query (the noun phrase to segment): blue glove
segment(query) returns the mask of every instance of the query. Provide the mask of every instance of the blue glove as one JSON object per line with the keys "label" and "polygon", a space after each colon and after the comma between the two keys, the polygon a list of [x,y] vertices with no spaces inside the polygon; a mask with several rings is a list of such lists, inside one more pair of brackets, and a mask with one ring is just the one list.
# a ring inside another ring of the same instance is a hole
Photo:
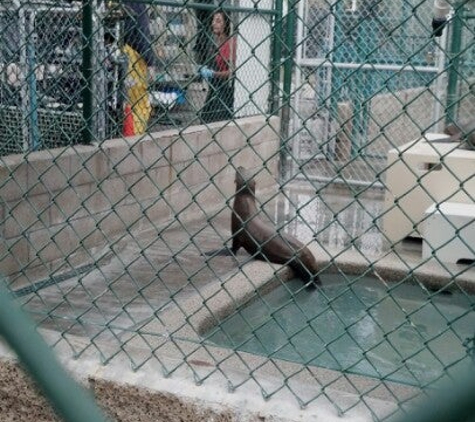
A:
{"label": "blue glove", "polygon": [[199,72],[202,78],[208,81],[210,79],[213,77],[214,77],[215,72],[207,66],[202,66]]}

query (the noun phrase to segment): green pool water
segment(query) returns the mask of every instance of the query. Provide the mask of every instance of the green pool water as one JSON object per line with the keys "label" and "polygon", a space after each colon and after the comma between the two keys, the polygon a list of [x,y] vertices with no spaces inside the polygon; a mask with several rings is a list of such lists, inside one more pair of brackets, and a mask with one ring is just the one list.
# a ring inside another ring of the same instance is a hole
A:
{"label": "green pool water", "polygon": [[374,277],[357,278],[338,274],[327,274],[322,276],[323,288],[311,291],[303,289],[301,281],[295,280],[279,287],[229,316],[205,335],[206,340],[216,345],[266,356],[415,385],[424,385],[438,379],[449,370],[458,370],[475,363],[463,342],[475,336],[475,298],[459,291],[451,294],[438,294],[428,291],[417,284],[408,283],[386,285]]}

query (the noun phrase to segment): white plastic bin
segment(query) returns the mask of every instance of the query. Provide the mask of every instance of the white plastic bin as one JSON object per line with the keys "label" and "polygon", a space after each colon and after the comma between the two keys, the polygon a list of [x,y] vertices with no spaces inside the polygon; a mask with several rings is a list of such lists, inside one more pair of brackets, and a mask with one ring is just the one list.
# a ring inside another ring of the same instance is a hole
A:
{"label": "white plastic bin", "polygon": [[446,201],[470,204],[474,203],[475,193],[475,151],[458,148],[458,142],[440,142],[447,135],[439,134],[427,134],[426,138],[411,142],[389,151],[387,165],[386,178],[385,213],[383,217],[383,232],[393,244],[407,237],[421,237],[421,229],[419,225],[428,207],[434,203],[442,203]]}
{"label": "white plastic bin", "polygon": [[436,204],[431,205],[425,212],[425,219],[421,225],[421,229],[423,237],[423,245],[422,254],[424,259],[434,256],[443,262],[452,263],[456,263],[461,260],[475,260],[475,204],[469,204],[449,202],[440,203],[437,210]]}

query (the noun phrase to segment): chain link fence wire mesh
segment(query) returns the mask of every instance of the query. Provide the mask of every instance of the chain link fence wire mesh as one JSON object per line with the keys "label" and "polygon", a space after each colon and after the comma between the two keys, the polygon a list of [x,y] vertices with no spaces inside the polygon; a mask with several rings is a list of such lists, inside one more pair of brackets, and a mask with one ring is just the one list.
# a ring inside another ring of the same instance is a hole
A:
{"label": "chain link fence wire mesh", "polygon": [[[298,25],[296,36],[296,75],[294,88],[295,132],[293,151],[299,162],[321,155],[323,159],[316,178],[332,178],[336,175],[355,182],[369,183],[384,182],[384,166],[388,150],[402,145],[426,132],[442,131],[446,118],[452,119],[470,115],[472,107],[469,91],[471,69],[470,60],[473,32],[470,26],[470,9],[458,2],[451,28],[439,37],[431,37],[432,28],[426,24],[433,18],[433,2],[342,2],[299,2]],[[308,169],[315,172],[316,166],[309,162]]]}
{"label": "chain link fence wire mesh", "polygon": [[[211,19],[216,6],[201,1],[191,7],[166,3],[114,2],[102,3],[88,2],[83,6],[77,2],[12,2],[3,2],[1,12],[1,26],[4,39],[2,50],[2,121],[5,127],[2,131],[2,154],[8,154],[83,143],[100,142],[123,134],[127,104],[131,109],[135,126],[131,134],[188,126],[201,122],[200,111],[204,106],[207,94],[216,84],[200,75],[200,69],[205,66],[213,68],[215,55]],[[271,26],[275,12],[263,5],[257,18],[248,12],[230,11],[230,36],[235,39],[231,53],[236,74],[229,82],[232,98],[222,98],[238,117],[268,112],[272,85],[269,74],[272,47]]]}
{"label": "chain link fence wire mesh", "polygon": [[[30,2],[16,0],[0,5],[0,126],[0,175],[2,235],[0,267],[18,301],[34,316],[38,326],[61,333],[57,344],[66,342],[76,357],[95,349],[105,365],[119,355],[127,356],[134,370],[140,371],[150,360],[158,363],[167,377],[186,368],[200,384],[224,378],[232,391],[248,383],[258,386],[266,399],[284,392],[302,406],[328,404],[340,415],[362,410],[376,420],[384,420],[421,393],[473,365],[475,326],[473,265],[475,232],[473,124],[473,2],[442,2],[447,11],[441,35],[433,33],[434,1],[388,1],[341,0],[233,2]],[[242,251],[232,256],[204,254],[231,242],[230,219],[234,195],[233,175],[240,164],[253,169],[258,188],[256,201],[262,217],[276,226],[276,236],[289,233],[308,245],[318,260],[323,287],[310,291],[285,267],[268,266]],[[218,8],[230,17],[230,32],[218,56],[212,16]],[[460,140],[439,134],[454,122],[451,133],[461,130]],[[223,113],[208,119],[202,114],[212,99],[211,112]],[[381,409],[376,402],[382,398],[391,404]],[[219,85],[219,72],[229,75]]]}
{"label": "chain link fence wire mesh", "polygon": [[89,420],[96,422],[105,422],[106,419],[94,402],[93,397],[89,395],[77,384],[70,377],[64,370],[55,358],[53,353],[35,329],[35,323],[20,308],[2,281],[0,299],[1,305],[0,331],[4,340],[10,345],[22,362],[23,366],[36,381],[53,405],[56,412],[63,417],[65,421],[70,422]]}

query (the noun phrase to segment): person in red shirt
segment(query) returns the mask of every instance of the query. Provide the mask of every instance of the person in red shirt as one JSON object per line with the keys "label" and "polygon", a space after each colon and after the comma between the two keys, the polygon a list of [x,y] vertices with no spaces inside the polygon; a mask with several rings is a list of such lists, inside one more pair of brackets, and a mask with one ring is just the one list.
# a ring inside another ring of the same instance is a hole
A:
{"label": "person in red shirt", "polygon": [[221,9],[213,13],[211,25],[214,41],[212,49],[209,53],[206,65],[201,67],[199,72],[202,78],[208,82],[208,93],[203,107],[199,114],[202,122],[206,123],[216,121],[228,120],[232,118],[233,114],[234,96],[234,79],[233,75],[236,57],[236,40],[231,34],[231,22],[228,14]]}

